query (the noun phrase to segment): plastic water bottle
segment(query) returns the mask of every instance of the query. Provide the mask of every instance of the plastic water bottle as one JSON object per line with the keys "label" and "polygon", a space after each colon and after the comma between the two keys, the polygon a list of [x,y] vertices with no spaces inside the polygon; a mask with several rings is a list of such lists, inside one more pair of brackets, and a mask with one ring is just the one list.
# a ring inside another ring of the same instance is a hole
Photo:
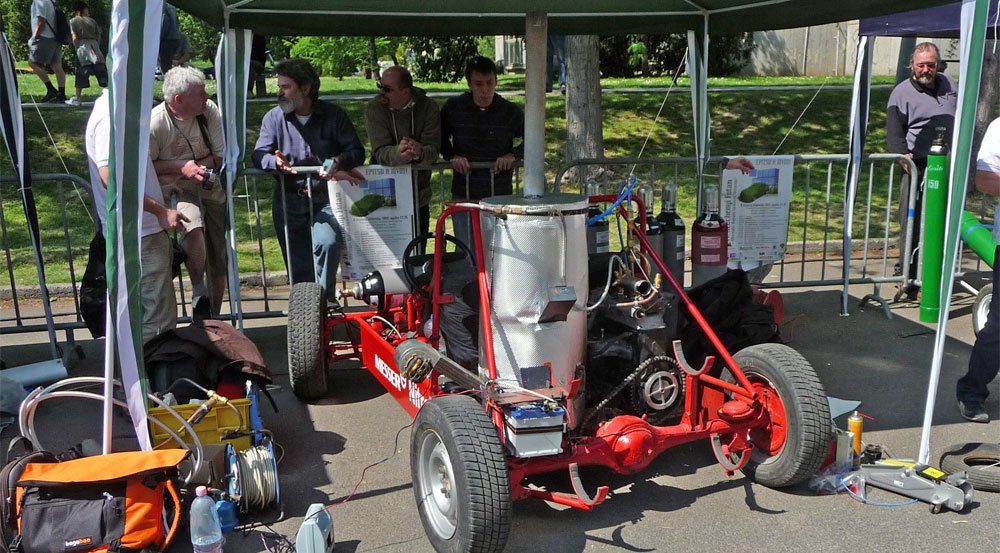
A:
{"label": "plastic water bottle", "polygon": [[204,485],[196,488],[196,497],[190,508],[190,531],[193,553],[222,553],[224,541],[222,534],[220,521],[215,508],[215,502],[208,494],[208,490]]}

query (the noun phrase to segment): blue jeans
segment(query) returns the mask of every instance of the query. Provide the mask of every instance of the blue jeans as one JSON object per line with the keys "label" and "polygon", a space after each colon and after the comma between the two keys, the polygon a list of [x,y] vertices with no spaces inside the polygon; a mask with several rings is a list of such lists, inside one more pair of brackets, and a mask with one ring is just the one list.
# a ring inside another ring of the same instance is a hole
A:
{"label": "blue jeans", "polygon": [[555,57],[559,72],[559,83],[560,87],[564,86],[566,81],[565,48],[565,37],[561,35],[549,35],[547,38],[547,57],[546,80],[546,91],[551,91],[553,88],[553,74],[556,67],[553,62],[553,57]]}
{"label": "blue jeans", "polygon": [[[331,205],[325,193],[312,199],[292,193],[283,193],[280,187],[276,187],[273,198],[272,215],[274,224],[291,283],[306,282],[319,282],[325,290],[335,290],[337,269],[340,262],[344,247],[343,230],[333,214]],[[282,202],[284,200],[288,216],[288,234],[290,241],[290,253],[285,241],[285,219]],[[310,233],[310,213],[312,218],[312,224]]]}

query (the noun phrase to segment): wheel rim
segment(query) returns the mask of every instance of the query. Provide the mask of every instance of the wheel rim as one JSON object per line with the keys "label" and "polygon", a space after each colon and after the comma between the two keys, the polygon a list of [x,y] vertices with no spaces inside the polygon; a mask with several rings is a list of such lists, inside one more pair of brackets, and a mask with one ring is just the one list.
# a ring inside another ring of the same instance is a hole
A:
{"label": "wheel rim", "polygon": [[456,530],[458,517],[454,470],[447,449],[438,435],[432,431],[427,431],[420,442],[418,462],[418,484],[423,500],[421,506],[434,532],[443,540],[451,539]]}
{"label": "wheel rim", "polygon": [[753,374],[746,374],[753,389],[769,418],[767,425],[750,430],[749,436],[754,446],[753,459],[759,462],[775,457],[781,453],[785,445],[788,431],[787,414],[783,401],[772,383],[761,375]]}
{"label": "wheel rim", "polygon": [[987,294],[982,296],[982,300],[974,306],[975,311],[974,313],[975,329],[976,333],[982,330],[988,316],[990,306],[992,297],[992,294]]}

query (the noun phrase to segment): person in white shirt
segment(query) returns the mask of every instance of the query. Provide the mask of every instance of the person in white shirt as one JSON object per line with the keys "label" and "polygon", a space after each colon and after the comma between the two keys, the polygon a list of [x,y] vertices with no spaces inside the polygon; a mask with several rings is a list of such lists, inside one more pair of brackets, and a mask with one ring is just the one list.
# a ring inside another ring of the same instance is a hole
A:
{"label": "person in white shirt", "polygon": [[[989,394],[988,385],[1000,371],[1000,245],[995,249],[992,275],[993,293],[985,325],[979,332],[970,357],[967,373],[957,382],[956,391],[960,413],[966,419],[974,422],[985,423],[989,422],[989,414],[985,406],[985,401]],[[1000,197],[1000,118],[996,118],[989,126],[983,138],[977,160],[977,170],[975,176],[976,188],[981,192]],[[994,223],[994,240],[1000,244],[1000,202],[995,208]]]}
{"label": "person in white shirt", "polygon": [[[159,334],[175,327],[177,318],[176,299],[173,286],[171,265],[172,255],[170,240],[165,230],[179,230],[187,218],[179,212],[164,205],[161,191],[151,160],[147,165],[143,201],[143,216],[141,224],[141,276],[140,291],[143,316],[142,324],[143,342],[147,341]],[[107,237],[106,187],[108,183],[111,143],[111,122],[108,90],[104,89],[101,96],[96,100],[87,124],[84,138],[97,214],[102,224],[103,231]]]}

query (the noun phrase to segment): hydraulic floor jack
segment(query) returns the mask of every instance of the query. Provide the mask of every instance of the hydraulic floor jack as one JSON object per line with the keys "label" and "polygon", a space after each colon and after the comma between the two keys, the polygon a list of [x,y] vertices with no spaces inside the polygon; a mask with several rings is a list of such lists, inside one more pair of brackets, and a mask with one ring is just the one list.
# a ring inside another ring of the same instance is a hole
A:
{"label": "hydraulic floor jack", "polygon": [[867,484],[928,503],[932,513],[939,513],[945,508],[958,512],[970,504],[973,494],[973,487],[968,481],[966,471],[958,472],[948,475],[936,468],[907,461],[884,459],[871,464],[861,464],[859,470]]}

